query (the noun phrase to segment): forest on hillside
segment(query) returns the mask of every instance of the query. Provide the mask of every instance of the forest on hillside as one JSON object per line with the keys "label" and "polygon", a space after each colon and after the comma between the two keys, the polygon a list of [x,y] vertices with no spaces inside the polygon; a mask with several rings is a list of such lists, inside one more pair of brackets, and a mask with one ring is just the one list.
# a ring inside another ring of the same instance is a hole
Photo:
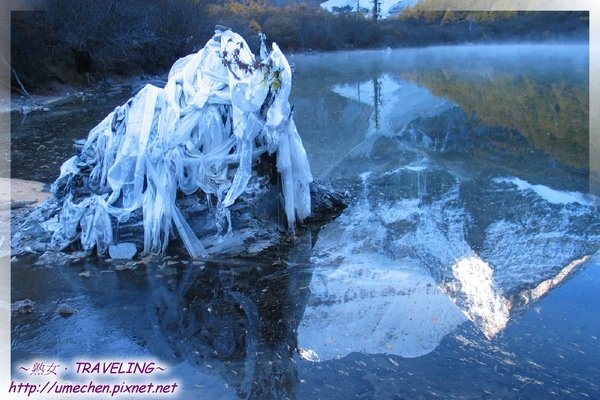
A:
{"label": "forest on hillside", "polygon": [[79,85],[92,85],[110,76],[164,73],[177,58],[200,49],[211,36],[216,24],[228,26],[243,35],[255,49],[258,45],[257,31],[265,33],[270,41],[276,41],[285,52],[297,52],[309,50],[329,51],[364,48],[413,47],[440,44],[512,41],[588,40],[589,17],[587,12],[545,12],[427,11],[416,7],[407,9],[396,18],[376,19],[369,15],[339,8],[335,14],[324,10],[314,1],[301,2],[250,0],[232,1],[198,0],[147,1],[141,0],[47,0],[39,11],[13,12],[11,19],[11,43],[13,75],[12,87],[16,92],[43,88],[54,82]]}

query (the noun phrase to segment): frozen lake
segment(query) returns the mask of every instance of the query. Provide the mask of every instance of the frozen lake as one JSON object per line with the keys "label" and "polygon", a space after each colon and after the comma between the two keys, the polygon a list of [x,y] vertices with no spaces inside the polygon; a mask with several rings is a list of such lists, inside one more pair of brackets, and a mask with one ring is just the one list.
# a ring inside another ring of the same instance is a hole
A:
{"label": "frozen lake", "polygon": [[[588,50],[586,45],[506,45],[502,46],[466,46],[289,56],[295,68],[291,105],[315,176],[347,191],[353,200],[343,214],[318,232],[303,232],[293,247],[256,258],[199,262],[174,254],[166,260],[118,263],[93,259],[71,263],[41,263],[25,258],[12,262],[12,300],[32,299],[37,306],[33,314],[12,318],[13,370],[33,359],[156,359],[169,366],[169,376],[181,382],[180,398],[416,399],[423,398],[600,398],[596,381],[600,368],[600,316],[595,308],[600,300],[600,198],[589,191],[589,109]],[[13,177],[51,182],[58,174],[60,163],[72,155],[71,141],[80,138],[130,93],[106,92],[91,100],[13,118]],[[67,319],[54,312],[59,305],[68,305],[78,311]],[[31,143],[45,146],[40,153]]]}

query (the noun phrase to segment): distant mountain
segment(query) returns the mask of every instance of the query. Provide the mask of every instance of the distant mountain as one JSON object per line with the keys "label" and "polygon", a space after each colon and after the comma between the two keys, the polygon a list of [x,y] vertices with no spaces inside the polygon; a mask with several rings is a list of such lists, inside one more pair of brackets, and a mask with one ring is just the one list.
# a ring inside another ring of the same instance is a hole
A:
{"label": "distant mountain", "polygon": [[[358,7],[369,16],[372,12],[373,6],[373,0],[329,0],[321,3],[321,7],[331,12],[338,12],[344,9],[351,12],[356,12]],[[405,8],[417,4],[420,0],[381,0],[381,17],[385,18],[397,15]]]}

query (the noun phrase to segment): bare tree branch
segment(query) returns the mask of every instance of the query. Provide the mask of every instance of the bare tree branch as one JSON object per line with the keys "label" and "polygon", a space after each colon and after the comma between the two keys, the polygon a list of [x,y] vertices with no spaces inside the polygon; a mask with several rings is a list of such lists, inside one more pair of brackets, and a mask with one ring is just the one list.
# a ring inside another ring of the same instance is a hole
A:
{"label": "bare tree branch", "polygon": [[17,73],[15,69],[11,67],[7,60],[1,55],[0,56],[0,57],[8,66],[11,70],[15,77],[15,78],[21,89],[22,93],[28,97],[32,100],[33,100],[33,98],[25,88],[23,84],[19,78]]}

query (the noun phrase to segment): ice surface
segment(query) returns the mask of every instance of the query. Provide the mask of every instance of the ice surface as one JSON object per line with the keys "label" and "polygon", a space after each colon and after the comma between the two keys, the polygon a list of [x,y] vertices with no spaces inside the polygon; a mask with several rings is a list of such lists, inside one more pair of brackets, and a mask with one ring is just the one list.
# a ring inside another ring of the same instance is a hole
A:
{"label": "ice surface", "polygon": [[[423,262],[413,255],[398,257],[389,253],[387,246],[389,231],[379,214],[389,214],[389,209],[378,214],[377,206],[369,203],[367,183],[372,173],[361,173],[360,178],[364,186],[360,197],[335,221],[322,229],[314,249],[316,266],[310,286],[311,295],[298,330],[298,344],[311,361],[320,361],[341,358],[352,352],[397,354],[406,357],[416,357],[428,353],[437,347],[441,339],[465,319],[459,308],[438,288],[435,280]],[[415,200],[402,204],[410,207],[415,205]],[[407,216],[418,211],[414,209],[403,214]]]}
{"label": "ice surface", "polygon": [[466,319],[461,312],[438,287],[426,267],[417,259],[396,260],[376,252],[362,252],[345,259],[339,267],[325,266],[316,269],[310,286],[311,296],[298,330],[298,344],[306,351],[310,351],[311,361],[324,361],[343,357],[352,352],[361,352],[371,354],[393,354],[405,357],[417,357],[428,353],[435,349],[443,337]]}
{"label": "ice surface", "polygon": [[[506,190],[507,182],[493,177],[468,196],[461,189],[461,178],[447,171],[437,170],[431,165],[426,169],[401,167],[390,171],[357,173],[362,189],[355,194],[355,201],[338,218],[323,229],[314,247],[316,267],[310,286],[311,296],[299,329],[299,346],[311,353],[311,360],[321,361],[343,357],[351,352],[382,353],[413,357],[430,352],[458,324],[469,318],[488,337],[494,337],[506,327],[515,308],[536,300],[562,281],[598,249],[600,242],[600,223],[594,206],[576,202],[554,203],[555,197],[547,199],[532,190]],[[509,208],[496,206],[493,213],[488,211],[489,222],[478,221],[487,226],[482,239],[475,240],[472,231],[480,216],[476,206],[486,204],[511,204]]]}
{"label": "ice surface", "polygon": [[[541,184],[517,175],[511,176],[494,164],[488,164],[470,153],[460,161],[435,155],[444,142],[434,143],[444,121],[436,116],[458,106],[430,94],[425,89],[383,76],[379,83],[391,89],[379,112],[385,115],[383,129],[370,129],[362,143],[336,163],[334,173],[353,187],[353,203],[337,219],[322,230],[314,248],[317,265],[310,288],[312,294],[299,329],[299,344],[315,362],[341,357],[351,352],[398,354],[407,357],[430,352],[447,332],[467,318],[487,336],[492,338],[506,328],[512,315],[523,306],[538,299],[565,279],[600,248],[600,222],[597,198],[589,194],[558,189],[545,181]],[[336,85],[331,91],[353,100],[367,103],[373,100],[373,81],[353,85]],[[419,123],[418,137],[409,135],[406,126],[414,121],[431,121],[430,125]],[[435,304],[442,312],[440,316],[429,316],[427,304]],[[417,312],[424,319],[408,321],[401,317],[404,311],[411,316]],[[411,324],[420,324],[426,338],[421,337]],[[409,111],[404,112],[397,99],[406,100]],[[502,138],[509,147],[514,145],[510,138]],[[511,148],[501,154],[508,160]],[[397,116],[392,116],[391,107],[398,109]],[[489,127],[490,134],[502,135]],[[405,339],[398,343],[396,337]]]}

